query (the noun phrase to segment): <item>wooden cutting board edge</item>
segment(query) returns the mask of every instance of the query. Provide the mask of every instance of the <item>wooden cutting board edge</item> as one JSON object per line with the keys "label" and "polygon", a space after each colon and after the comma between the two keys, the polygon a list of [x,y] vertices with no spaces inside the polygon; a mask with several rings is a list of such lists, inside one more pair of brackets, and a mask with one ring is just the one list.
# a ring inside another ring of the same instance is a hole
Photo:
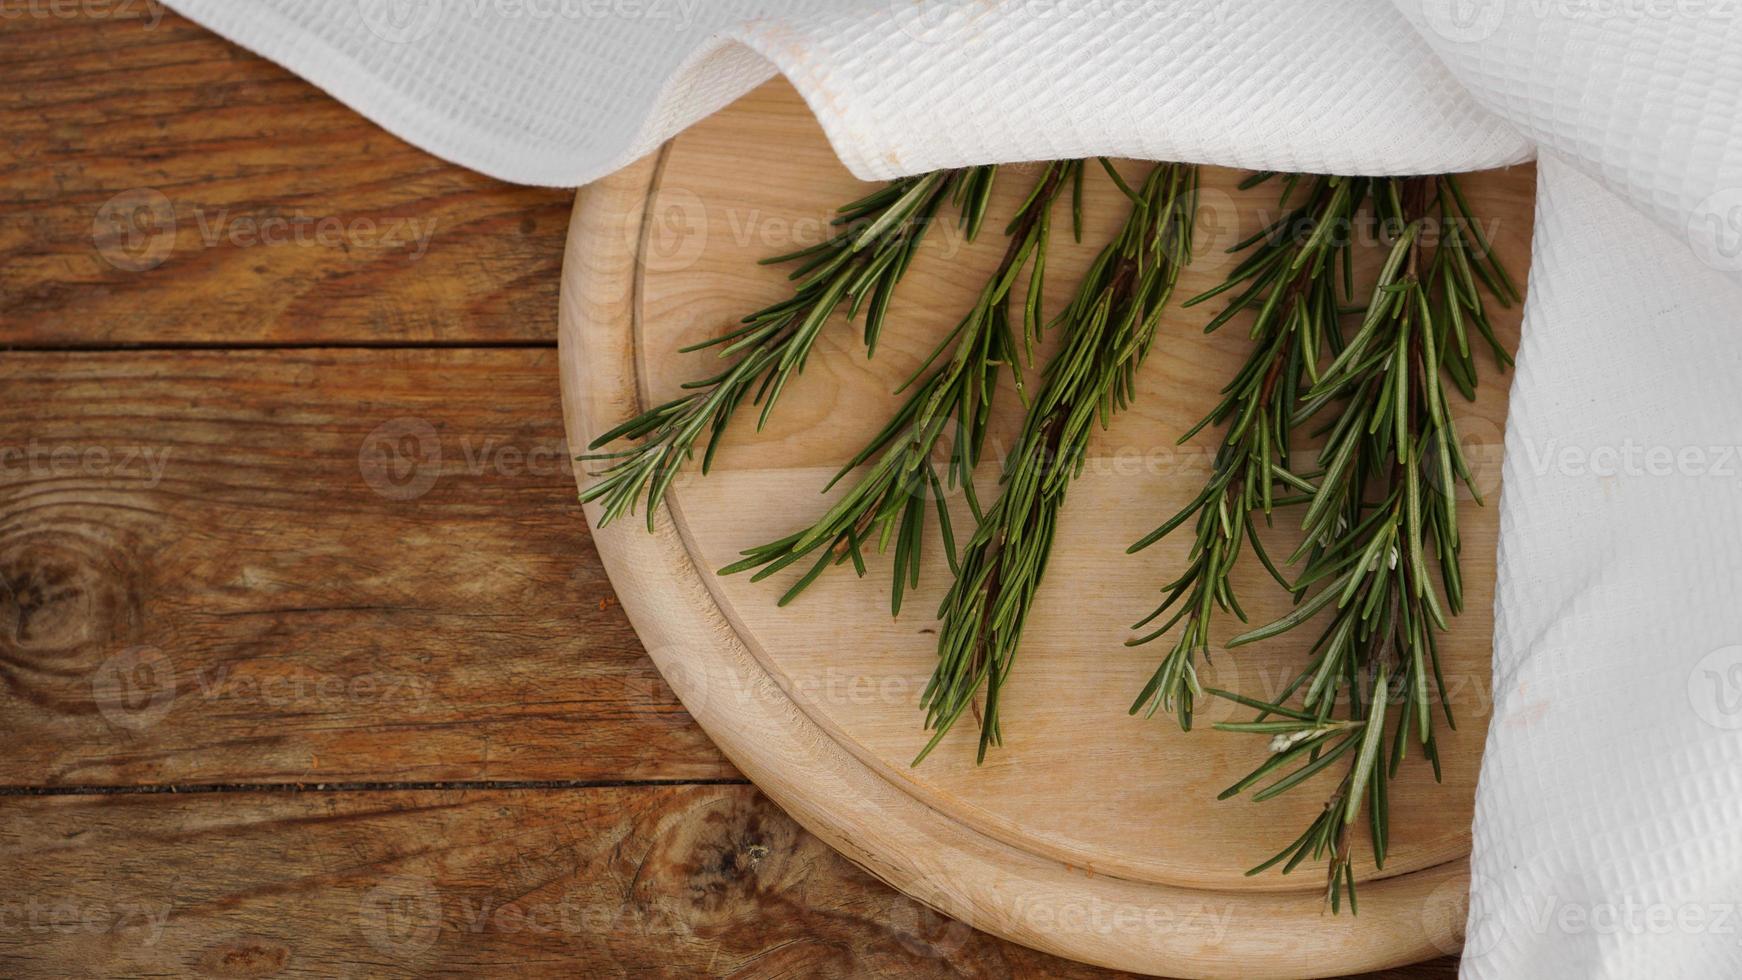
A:
{"label": "wooden cutting board edge", "polygon": [[[585,511],[614,588],[650,655],[695,718],[733,763],[806,828],[883,881],[961,922],[1049,953],[1114,968],[1166,976],[1280,978],[1331,976],[1406,964],[1457,951],[1468,870],[1466,859],[1362,885],[1360,916],[1326,916],[1318,892],[1222,892],[1144,883],[1088,872],[993,839],[920,802],[841,746],[785,694],[718,607],[670,512],[662,508],[651,535],[641,519],[599,528],[596,504]],[[559,323],[559,358],[567,442],[577,448],[641,408],[634,342],[642,266],[637,254],[648,203],[657,187],[664,149],[579,192],[568,238]],[[575,464],[577,483],[588,481],[585,464]]]}

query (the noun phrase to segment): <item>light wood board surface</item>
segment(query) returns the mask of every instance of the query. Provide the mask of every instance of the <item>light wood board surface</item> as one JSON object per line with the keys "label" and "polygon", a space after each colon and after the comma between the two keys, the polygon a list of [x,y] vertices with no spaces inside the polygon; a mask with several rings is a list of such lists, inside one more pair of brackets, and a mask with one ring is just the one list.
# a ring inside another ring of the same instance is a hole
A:
{"label": "light wood board surface", "polygon": [[[1125,712],[1163,650],[1121,645],[1184,554],[1184,538],[1127,558],[1125,547],[1173,512],[1201,486],[1216,433],[1175,446],[1242,358],[1242,330],[1202,335],[1203,311],[1169,311],[1143,375],[1138,403],[1092,444],[1090,465],[1071,491],[1049,571],[1003,708],[1005,746],[976,768],[965,730],[917,769],[908,764],[925,739],[916,702],[934,661],[936,603],[948,580],[935,542],[923,586],[899,619],[889,617],[887,564],[863,580],[837,569],[784,611],[774,605],[782,585],[714,575],[744,548],[792,532],[827,509],[826,477],[876,431],[896,402],[891,393],[955,320],[1003,247],[937,227],[903,285],[876,360],[867,363],[855,327],[829,330],[764,431],[739,424],[706,479],[681,478],[651,536],[638,519],[595,530],[601,554],[637,630],[680,697],[731,759],[806,825],[897,886],[974,924],[1040,948],[1121,968],[1186,975],[1323,975],[1426,958],[1455,945],[1474,786],[1486,722],[1499,452],[1507,381],[1490,366],[1479,402],[1459,407],[1461,429],[1488,506],[1464,506],[1467,611],[1442,649],[1459,730],[1443,733],[1444,783],[1435,785],[1425,766],[1409,766],[1393,788],[1394,843],[1383,873],[1363,864],[1360,917],[1321,915],[1319,868],[1248,878],[1242,872],[1294,837],[1324,802],[1311,788],[1263,804],[1215,795],[1263,757],[1261,740],[1206,730],[1228,710],[1208,705],[1195,732]],[[788,87],[774,82],[671,142],[660,154],[582,193],[571,234],[561,330],[567,423],[575,447],[707,370],[706,356],[676,353],[789,290],[781,271],[756,267],[756,259],[820,240],[833,207],[864,192],[836,161],[809,113]],[[1196,264],[1181,278],[1180,297],[1217,283],[1231,260],[1222,250],[1277,214],[1274,188],[1238,191],[1239,172],[1207,169]],[[1508,266],[1522,275],[1527,262],[1534,172],[1525,168],[1470,177],[1466,186]],[[1050,264],[1052,308],[1124,213],[1117,190],[1101,177],[1089,181],[1085,245],[1060,241]],[[1275,697],[1307,636],[1216,659],[1206,673],[1213,685]],[[1243,583],[1254,623],[1281,616],[1287,603],[1254,567]],[[1000,182],[993,224],[1025,193],[1034,169],[1010,167]],[[1007,443],[1019,420],[1010,396],[1000,402],[991,444]],[[1496,317],[1507,343],[1516,340],[1517,309]]]}

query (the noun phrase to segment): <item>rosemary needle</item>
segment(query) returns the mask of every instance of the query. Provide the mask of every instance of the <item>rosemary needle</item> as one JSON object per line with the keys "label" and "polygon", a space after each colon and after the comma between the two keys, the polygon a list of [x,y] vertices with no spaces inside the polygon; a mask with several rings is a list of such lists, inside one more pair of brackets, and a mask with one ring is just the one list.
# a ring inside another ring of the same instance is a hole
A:
{"label": "rosemary needle", "polygon": [[[864,313],[864,343],[873,353],[894,292],[944,201],[956,201],[971,237],[983,222],[995,166],[933,172],[898,180],[840,209],[835,219],[836,231],[828,240],[800,251],[764,260],[765,264],[796,262],[794,295],[743,318],[739,327],[685,351],[717,348],[720,359],[737,359],[718,374],[684,384],[685,394],[640,414],[598,437],[580,459],[604,462],[595,482],[580,493],[581,502],[602,501],[601,525],[609,524],[645,501],[649,530],[665,493],[704,432],[709,433],[701,468],[705,474],[735,411],[746,399],[761,406],[758,428],[765,424],[787,382],[801,371],[822,330],[838,309],[845,309],[849,318]],[[601,453],[597,450],[618,440],[641,440],[625,450]]]}
{"label": "rosemary needle", "polygon": [[[1477,494],[1459,445],[1445,390],[1447,380],[1472,397],[1477,373],[1466,330],[1471,325],[1487,339],[1501,365],[1511,362],[1489,325],[1478,281],[1503,305],[1518,295],[1473,220],[1453,177],[1445,176],[1378,180],[1369,196],[1383,226],[1398,229],[1358,325],[1311,384],[1298,391],[1288,424],[1299,426],[1327,413],[1319,471],[1303,517],[1304,541],[1288,562],[1302,566],[1292,590],[1300,605],[1288,617],[1229,640],[1230,648],[1275,637],[1328,610],[1332,619],[1307,652],[1307,662],[1274,702],[1228,695],[1260,712],[1256,722],[1219,724],[1220,729],[1271,734],[1272,757],[1223,794],[1243,793],[1278,772],[1295,767],[1253,793],[1262,800],[1300,786],[1323,771],[1339,773],[1323,808],[1300,837],[1250,873],[1281,865],[1285,874],[1307,859],[1329,858],[1325,898],[1333,911],[1356,898],[1348,835],[1365,810],[1375,865],[1383,868],[1390,841],[1389,787],[1413,741],[1439,778],[1439,760],[1430,694],[1437,697],[1447,725],[1453,722],[1435,637],[1462,607],[1456,489],[1460,483]],[[1441,233],[1436,246],[1426,244],[1428,225],[1437,220]]]}
{"label": "rosemary needle", "polygon": [[[834,476],[825,491],[871,460],[876,461],[821,518],[802,531],[742,552],[744,558],[721,570],[722,575],[757,569],[754,580],[764,579],[820,550],[809,570],[779,599],[782,606],[793,600],[830,566],[850,561],[861,576],[867,572],[863,553],[869,543],[881,551],[894,541],[892,614],[899,614],[906,589],[919,585],[921,541],[926,521],[928,495],[934,501],[948,559],[954,569],[955,552],[944,487],[962,487],[972,500],[972,474],[983,447],[992,398],[1000,370],[1008,366],[1021,390],[1020,357],[1041,329],[1039,306],[1043,283],[1052,204],[1082,168],[1082,160],[1049,164],[1007,228],[1008,244],[1002,261],[979,293],[973,306],[901,388],[911,393],[878,434]],[[1032,267],[1022,315],[1025,346],[1018,346],[1011,324],[1011,300],[1019,273]],[[954,431],[947,475],[939,478],[933,457],[946,431]]]}
{"label": "rosemary needle", "polygon": [[932,751],[984,691],[977,759],[1000,741],[1000,695],[1010,675],[1028,612],[1044,575],[1059,512],[1069,485],[1083,466],[1089,437],[1097,420],[1103,425],[1134,396],[1136,370],[1150,348],[1163,307],[1172,293],[1180,269],[1189,262],[1197,182],[1196,167],[1165,163],[1152,169],[1139,190],[1124,189],[1133,204],[1122,230],[1094,261],[1069,306],[1051,324],[1064,339],[1045,369],[1041,387],[1029,406],[1022,429],[1005,461],[998,499],[984,512],[960,559],[955,580],[941,604],[937,667],[921,698],[928,726],[935,734],[913,762],[917,765]]}
{"label": "rosemary needle", "polygon": [[[1184,305],[1228,297],[1206,333],[1250,313],[1250,355],[1185,441],[1211,425],[1223,429],[1209,479],[1190,503],[1130,548],[1140,551],[1191,523],[1195,533],[1185,567],[1138,630],[1173,612],[1132,645],[1180,631],[1130,711],[1169,711],[1189,730],[1195,699],[1207,692],[1257,712],[1254,718],[1215,727],[1269,738],[1269,757],[1221,794],[1266,800],[1329,776],[1330,793],[1304,832],[1248,874],[1327,859],[1326,901],[1332,910],[1357,903],[1349,834],[1365,813],[1376,866],[1383,866],[1390,843],[1389,787],[1412,743],[1440,775],[1432,699],[1453,724],[1436,638],[1463,607],[1457,486],[1477,495],[1449,408],[1448,386],[1473,399],[1479,380],[1473,348],[1485,343],[1502,369],[1512,363],[1485,310],[1489,298],[1508,306],[1521,298],[1453,177],[1364,178],[1260,173],[1239,185],[1246,190],[1280,176],[1279,219],[1229,251],[1247,253],[1223,282]],[[1040,312],[1052,205],[1069,187],[1073,227],[1081,240],[1084,161],[1049,163],[1010,224],[1006,256],[963,317],[901,389],[908,394],[889,422],[828,484],[855,477],[846,493],[809,528],[747,551],[721,574],[750,571],[760,580],[811,557],[809,569],[780,598],[788,603],[830,567],[850,562],[864,576],[866,547],[894,548],[892,611],[918,582],[928,495],[933,499],[954,579],[940,606],[936,669],[920,700],[932,736],[913,762],[917,766],[970,710],[979,720],[978,760],[1001,741],[1001,697],[1011,675],[1027,615],[1042,582],[1065,493],[1084,464],[1091,431],[1126,406],[1190,247],[1198,177],[1194,166],[1160,164],[1135,188],[1104,160],[1100,162],[1131,208],[1123,228],[1095,259],[1065,310],[1043,327]],[[593,451],[619,439],[641,440],[625,450],[581,457],[607,462],[581,500],[602,502],[606,523],[647,502],[648,521],[705,431],[704,473],[734,412],[746,400],[761,406],[760,426],[836,311],[864,318],[864,345],[873,354],[894,291],[939,209],[953,205],[972,239],[986,218],[996,168],[977,167],[903,178],[841,209],[830,241],[768,262],[796,262],[794,293],[695,349],[715,348],[727,367],[597,439]],[[1228,640],[1230,649],[1283,636],[1310,621],[1330,620],[1275,698],[1201,688],[1195,658],[1210,656],[1211,625],[1219,612],[1245,620],[1230,575],[1248,549],[1296,603],[1290,614]],[[1028,410],[1002,470],[996,501],[982,509],[972,483],[998,375],[1010,367]],[[1358,308],[1354,242],[1345,234],[1364,213],[1379,220],[1388,254]],[[1257,525],[1290,505],[1301,509],[1302,544],[1280,563],[1264,550]],[[1030,399],[1017,366],[1046,328],[1063,335]],[[944,496],[960,486],[977,525],[958,557]],[[1308,470],[1294,444],[1303,428],[1322,444]],[[1017,278],[1029,268],[1019,341],[1012,311]],[[943,476],[937,459],[947,433],[950,447]]]}
{"label": "rosemary needle", "polygon": [[1196,516],[1194,536],[1184,572],[1161,588],[1165,600],[1133,628],[1142,629],[1178,606],[1172,617],[1127,644],[1144,645],[1180,626],[1171,648],[1130,707],[1130,713],[1168,711],[1189,731],[1195,699],[1201,691],[1195,660],[1210,657],[1210,625],[1218,608],[1245,620],[1229,578],[1248,542],[1259,561],[1285,589],[1293,590],[1263,547],[1254,519],[1260,511],[1267,521],[1280,500],[1287,502],[1296,491],[1314,492],[1310,482],[1291,471],[1291,417],[1298,392],[1312,383],[1321,351],[1334,352],[1339,339],[1338,268],[1349,276],[1353,248],[1324,230],[1351,227],[1368,189],[1364,178],[1317,177],[1300,205],[1244,246],[1255,246],[1221,284],[1183,304],[1189,308],[1225,293],[1234,296],[1204,329],[1213,333],[1242,312],[1256,310],[1249,332],[1252,354],[1222,392],[1222,400],[1179,440],[1183,443],[1211,424],[1227,426],[1206,485],[1183,509],[1128,549],[1134,553],[1155,544]]}

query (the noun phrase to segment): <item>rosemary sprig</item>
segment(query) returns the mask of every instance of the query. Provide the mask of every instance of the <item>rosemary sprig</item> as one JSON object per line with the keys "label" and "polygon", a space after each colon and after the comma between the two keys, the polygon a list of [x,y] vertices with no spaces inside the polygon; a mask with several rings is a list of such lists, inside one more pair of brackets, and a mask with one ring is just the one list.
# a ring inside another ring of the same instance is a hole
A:
{"label": "rosemary sprig", "polygon": [[[1203,329],[1213,333],[1242,311],[1257,310],[1249,334],[1253,351],[1243,367],[1222,391],[1223,399],[1178,441],[1183,444],[1208,425],[1227,425],[1206,484],[1190,503],[1129,549],[1132,554],[1153,545],[1196,516],[1195,533],[1184,572],[1161,588],[1165,600],[1132,628],[1141,630],[1176,606],[1176,612],[1158,627],[1126,642],[1130,646],[1146,644],[1181,626],[1172,646],[1130,708],[1130,713],[1168,711],[1189,731],[1195,698],[1201,694],[1195,662],[1198,654],[1210,660],[1210,627],[1217,608],[1247,621],[1229,580],[1247,541],[1260,562],[1285,589],[1294,591],[1263,547],[1254,518],[1261,511],[1267,523],[1276,505],[1300,502],[1316,488],[1290,468],[1291,416],[1298,392],[1313,382],[1321,350],[1334,353],[1340,340],[1336,286],[1340,262],[1344,283],[1352,282],[1352,241],[1335,230],[1351,228],[1369,187],[1365,178],[1315,177],[1304,203],[1229,251],[1253,250],[1222,283],[1183,304],[1186,309],[1237,289],[1237,295]],[[1242,186],[1251,187],[1269,175],[1260,175]],[[1285,200],[1295,186],[1291,180],[1283,191]]]}
{"label": "rosemary sprig", "polygon": [[[1009,241],[1003,258],[968,312],[899,390],[912,392],[879,433],[830,480],[824,492],[875,457],[877,461],[825,515],[803,531],[742,552],[743,559],[721,570],[724,575],[760,568],[752,580],[762,580],[822,549],[811,568],[778,600],[782,606],[793,600],[828,568],[850,560],[860,577],[867,573],[863,546],[873,540],[880,553],[894,540],[892,614],[899,614],[905,590],[919,584],[921,543],[926,521],[926,495],[932,496],[952,570],[957,562],[944,486],[963,488],[976,513],[971,474],[983,448],[991,402],[1001,367],[1008,366],[1021,393],[1020,353],[1011,325],[1011,298],[1021,270],[1032,266],[1022,313],[1024,341],[1029,348],[1041,330],[1040,310],[1052,205],[1066,186],[1081,180],[1082,160],[1049,163],[1006,230]],[[947,476],[939,478],[933,457],[946,430],[954,430]]]}
{"label": "rosemary sprig", "polygon": [[983,515],[959,562],[956,578],[940,606],[939,663],[921,698],[933,736],[913,764],[923,761],[985,688],[977,759],[1000,741],[999,696],[1011,672],[1026,617],[1044,574],[1059,513],[1069,485],[1082,468],[1089,437],[1097,417],[1104,428],[1134,394],[1136,369],[1150,348],[1161,311],[1189,257],[1197,182],[1195,167],[1166,163],[1151,170],[1139,190],[1134,190],[1103,160],[1106,170],[1131,201],[1131,212],[1119,235],[1097,256],[1071,304],[1051,324],[1063,333],[1062,345],[1046,366],[1043,380],[1003,469],[999,498]]}
{"label": "rosemary sprig", "polygon": [[[1281,219],[1231,250],[1252,250],[1224,283],[1185,304],[1232,296],[1207,333],[1251,311],[1251,356],[1183,443],[1211,424],[1225,427],[1208,482],[1187,506],[1131,548],[1139,551],[1194,521],[1187,566],[1139,630],[1173,610],[1165,624],[1130,642],[1145,643],[1182,628],[1131,710],[1169,711],[1189,730],[1195,698],[1207,692],[1257,711],[1255,719],[1215,727],[1270,736],[1271,756],[1221,795],[1270,799],[1328,772],[1334,781],[1325,805],[1297,839],[1248,874],[1329,857],[1326,898],[1333,911],[1356,896],[1348,836],[1365,807],[1375,863],[1383,867],[1390,840],[1388,792],[1412,740],[1440,775],[1431,698],[1454,724],[1435,639],[1463,604],[1456,494],[1461,481],[1480,502],[1448,408],[1447,384],[1473,399],[1478,381],[1471,334],[1487,343],[1502,369],[1511,362],[1485,312],[1485,294],[1508,306],[1520,298],[1451,176],[1393,179],[1281,175]],[[1135,189],[1102,160],[1132,211],[1050,327],[1063,335],[1030,402],[1017,363],[1044,331],[1040,311],[1051,206],[1069,181],[1080,239],[1082,161],[1049,164],[1010,225],[1007,253],[970,310],[899,390],[907,397],[888,423],[824,488],[858,473],[854,486],[810,528],[748,551],[722,574],[753,570],[760,580],[813,555],[811,568],[780,600],[788,603],[829,567],[849,562],[866,574],[865,545],[894,546],[893,611],[918,582],[927,493],[933,496],[954,580],[941,605],[937,668],[921,699],[931,736],[913,764],[930,754],[967,710],[979,717],[978,760],[1001,741],[1000,706],[1068,488],[1083,466],[1092,429],[1126,406],[1181,268],[1189,261],[1198,172],[1188,165],[1160,164]],[[705,430],[704,474],[735,411],[746,398],[762,407],[759,428],[837,308],[864,317],[864,344],[873,354],[895,289],[940,207],[954,201],[971,240],[985,219],[996,168],[978,167],[902,179],[842,209],[830,241],[768,262],[798,262],[793,296],[746,317],[736,329],[688,350],[713,348],[732,365],[596,440],[641,439],[625,450],[582,457],[610,462],[581,499],[603,502],[606,523],[647,501],[648,521]],[[1227,641],[1230,648],[1274,638],[1326,613],[1329,620],[1297,674],[1273,700],[1199,687],[1195,657],[1209,658],[1213,617],[1224,612],[1246,621],[1229,576],[1247,546],[1296,603],[1287,616]],[[1029,406],[991,507],[982,510],[971,481],[987,435],[988,406],[1006,365]],[[1346,309],[1355,294],[1354,240],[1337,235],[1369,209],[1386,230],[1390,250],[1365,307]],[[1302,506],[1303,543],[1283,564],[1299,570],[1292,582],[1264,550],[1257,525],[1283,506]],[[977,527],[958,558],[945,502],[946,488],[962,487]],[[1310,471],[1295,465],[1294,441],[1305,426],[1323,443]],[[1022,269],[1031,268],[1018,342],[1011,306]],[[944,434],[951,435],[947,472],[937,472]],[[1257,173],[1245,187],[1280,175]]]}
{"label": "rosemary sprig", "polygon": [[[762,408],[757,428],[764,426],[788,380],[801,371],[825,324],[844,303],[848,320],[864,312],[864,341],[869,355],[874,352],[895,288],[907,270],[943,202],[955,201],[970,239],[977,233],[984,219],[996,168],[988,166],[936,172],[898,180],[840,209],[834,221],[837,231],[826,241],[793,253],[764,260],[764,264],[799,262],[789,277],[797,283],[791,297],[744,317],[739,327],[684,351],[717,348],[720,359],[739,358],[718,374],[683,384],[686,394],[638,415],[595,439],[582,459],[608,462],[580,496],[581,502],[603,501],[602,526],[632,511],[644,498],[650,530],[660,501],[705,430],[709,433],[701,469],[705,475],[735,410],[747,397]],[[605,454],[596,450],[620,439],[641,439],[635,446]]]}
{"label": "rosemary sprig", "polygon": [[[1480,279],[1504,305],[1517,295],[1472,222],[1452,177],[1389,179],[1376,185],[1373,202],[1384,224],[1398,231],[1360,325],[1309,389],[1300,393],[1291,424],[1300,425],[1336,405],[1320,455],[1322,468],[1302,522],[1306,538],[1289,562],[1306,561],[1293,589],[1299,605],[1287,617],[1229,640],[1230,648],[1278,636],[1330,609],[1331,621],[1309,651],[1310,660],[1273,703],[1226,694],[1261,713],[1254,722],[1217,724],[1219,729],[1272,735],[1272,756],[1222,795],[1227,799],[1286,769],[1253,797],[1269,799],[1339,765],[1339,776],[1325,806],[1301,836],[1249,874],[1281,864],[1285,874],[1308,858],[1329,857],[1326,899],[1335,911],[1346,892],[1353,910],[1356,893],[1347,834],[1365,805],[1375,863],[1382,868],[1390,840],[1388,789],[1413,739],[1440,778],[1429,684],[1436,690],[1447,725],[1454,723],[1434,637],[1462,607],[1456,486],[1461,481],[1480,502],[1461,452],[1447,402],[1445,379],[1475,381],[1465,322],[1477,323],[1503,365],[1510,360],[1486,325]],[[1431,253],[1424,241],[1435,211],[1443,235]],[[1428,558],[1431,548],[1447,600],[1442,607]],[[1300,708],[1284,706],[1298,694]]]}

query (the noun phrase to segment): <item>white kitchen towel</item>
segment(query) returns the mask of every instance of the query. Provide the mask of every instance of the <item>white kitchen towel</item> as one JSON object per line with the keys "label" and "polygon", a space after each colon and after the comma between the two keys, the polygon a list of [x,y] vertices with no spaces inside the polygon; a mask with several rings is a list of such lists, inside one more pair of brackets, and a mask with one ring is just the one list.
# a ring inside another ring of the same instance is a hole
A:
{"label": "white kitchen towel", "polygon": [[965,164],[1104,154],[1294,171],[1389,174],[1466,170],[1540,158],[1535,256],[1507,435],[1494,670],[1495,708],[1478,794],[1472,894],[1465,977],[1742,977],[1742,399],[1742,0],[532,0],[170,0],[179,11],[306,76],[397,134],[440,155],[510,181],[579,184],[621,166],[778,71],[802,92],[846,165],[868,179]]}

